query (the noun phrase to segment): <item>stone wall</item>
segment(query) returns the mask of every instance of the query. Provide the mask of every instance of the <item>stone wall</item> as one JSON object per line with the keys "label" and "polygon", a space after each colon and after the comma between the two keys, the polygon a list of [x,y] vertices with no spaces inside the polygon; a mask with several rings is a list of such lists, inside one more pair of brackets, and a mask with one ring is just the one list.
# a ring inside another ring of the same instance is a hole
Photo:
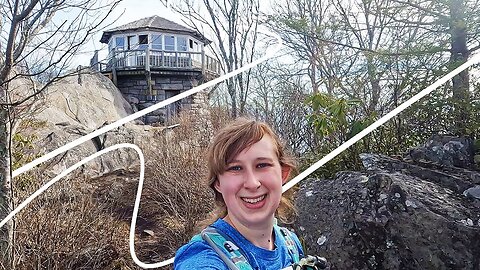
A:
{"label": "stone wall", "polygon": [[[139,111],[166,99],[186,91],[198,85],[199,81],[194,74],[152,74],[151,77],[152,92],[149,94],[147,80],[146,76],[142,74],[134,75],[119,75],[117,81],[117,86],[128,102]],[[194,98],[188,97],[151,113],[144,117],[144,122],[148,124],[158,122],[163,123],[182,110],[192,109],[192,105],[194,102]],[[193,106],[195,109],[199,106]]]}

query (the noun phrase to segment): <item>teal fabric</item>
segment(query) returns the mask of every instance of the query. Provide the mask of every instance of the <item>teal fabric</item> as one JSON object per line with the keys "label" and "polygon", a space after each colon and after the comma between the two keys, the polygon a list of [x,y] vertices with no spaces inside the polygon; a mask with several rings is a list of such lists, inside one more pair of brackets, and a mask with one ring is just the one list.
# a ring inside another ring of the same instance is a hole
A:
{"label": "teal fabric", "polygon": [[[284,239],[281,234],[278,228],[274,228],[275,234],[275,250],[268,250],[255,246],[244,237],[234,228],[222,219],[220,219],[210,226],[215,228],[232,239],[235,244],[242,250],[253,269],[258,270],[278,270],[289,266],[293,263]],[[208,270],[227,270],[229,269],[212,247],[205,241],[196,235],[190,242],[183,246],[177,251],[174,262],[174,269],[177,270],[203,269]],[[301,257],[303,257],[303,251],[296,235],[292,233],[291,235],[297,245]]]}
{"label": "teal fabric", "polygon": [[[207,240],[208,239],[214,242],[209,245],[221,250],[216,250],[217,254],[224,255],[224,259],[226,257],[231,264],[236,265],[234,269],[243,270],[253,270],[247,260],[235,244],[230,239],[226,239],[224,235],[214,228],[210,227],[206,230],[202,231],[201,235],[203,239]],[[225,259],[222,260],[225,262]]]}

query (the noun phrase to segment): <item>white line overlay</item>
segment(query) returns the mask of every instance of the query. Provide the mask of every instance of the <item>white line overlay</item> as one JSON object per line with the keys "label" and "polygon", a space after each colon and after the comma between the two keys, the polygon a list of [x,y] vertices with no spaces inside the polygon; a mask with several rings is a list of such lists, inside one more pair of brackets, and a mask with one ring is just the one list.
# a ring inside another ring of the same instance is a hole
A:
{"label": "white line overlay", "polygon": [[204,83],[187,91],[181,93],[135,113],[116,121],[93,132],[77,139],[25,165],[12,172],[12,177],[15,177],[54,157],[93,138],[98,136],[138,118],[172,103],[194,94],[207,88],[215,85],[242,72],[246,71],[271,58],[279,51],[282,45],[282,41],[279,36],[271,32],[259,30],[259,32],[272,37],[275,37],[277,44],[270,50],[268,50],[264,56],[233,71],[210,81]]}
{"label": "white line overlay", "polygon": [[[229,73],[191,89],[117,121],[69,143],[23,166],[12,173],[13,178],[56,156],[93,138],[165,106],[196,93],[223,81],[249,69],[271,58],[278,52],[282,45],[282,41],[278,35],[265,31],[258,31],[277,39],[277,45],[265,55],[257,60]],[[23,202],[8,215],[5,219],[0,222],[0,227],[4,226],[8,221],[25,207],[33,200],[55,183],[68,174],[84,164],[108,152],[122,148],[129,148],[133,149],[138,153],[140,161],[140,176],[132,217],[129,238],[129,248],[131,256],[135,263],[143,268],[156,268],[165,266],[173,263],[173,258],[154,264],[147,264],[140,261],[135,254],[134,241],[136,223],[143,186],[144,176],[144,157],[140,148],[133,144],[124,143],[108,147],[86,158],[67,169],[43,186]],[[476,54],[468,61],[452,71],[381,118],[344,143],[301,173],[283,186],[283,192],[288,190],[330,160],[380,126],[443,84],[465,69],[475,64],[480,62],[480,54]]]}
{"label": "white line overlay", "polygon": [[[267,60],[275,56],[282,46],[282,39],[276,34],[268,31],[260,30],[257,32],[276,38],[276,45],[270,50],[268,50],[264,56],[246,65],[231,72],[186,91],[135,113],[103,127],[89,134],[85,135],[27,164],[12,172],[12,178],[28,171],[38,165],[85,142],[136,119],[179,100],[187,97],[250,69]],[[105,153],[121,148],[133,148],[139,155],[141,168],[140,169],[140,177],[132,217],[129,238],[129,248],[130,254],[134,262],[139,266],[143,268],[156,268],[165,266],[173,263],[174,258],[169,259],[155,264],[147,264],[140,261],[136,255],[134,245],[136,221],[143,187],[144,175],[144,157],[140,148],[133,144],[124,143],[115,145],[102,150],[84,159],[70,167],[43,186],[19,205],[4,219],[0,223],[0,227],[4,226],[5,224],[33,200],[59,180],[82,165]]]}
{"label": "white line overlay", "polygon": [[282,189],[285,192],[326,163],[335,157],[355,143],[376,129],[419,100],[429,94],[441,85],[448,81],[458,74],[462,71],[477,63],[480,63],[480,52],[471,57],[471,59],[464,63],[428,87],[418,93],[379,119],[360,132],[315,163],[284,185]]}

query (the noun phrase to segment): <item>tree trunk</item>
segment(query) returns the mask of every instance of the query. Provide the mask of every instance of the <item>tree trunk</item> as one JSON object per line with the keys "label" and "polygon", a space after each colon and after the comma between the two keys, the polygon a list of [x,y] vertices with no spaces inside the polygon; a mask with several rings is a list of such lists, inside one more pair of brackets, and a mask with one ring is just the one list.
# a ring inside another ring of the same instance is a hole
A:
{"label": "tree trunk", "polygon": [[312,90],[313,94],[317,94],[319,90],[319,87],[317,81],[316,69],[317,69],[316,61],[315,56],[311,55],[310,58],[309,74],[312,86]]}
{"label": "tree trunk", "polygon": [[238,86],[239,94],[239,111],[240,115],[243,115],[245,112],[246,99],[248,94],[246,88],[244,84],[244,79],[242,74],[238,74],[237,77]]}
{"label": "tree trunk", "polygon": [[237,99],[236,90],[233,78],[229,78],[227,84],[227,90],[231,98],[231,115],[233,118],[237,117]]}
{"label": "tree trunk", "polygon": [[[451,51],[450,64],[455,67],[467,61],[469,54],[466,35],[465,8],[464,0],[452,0],[450,3],[450,11],[451,19],[450,23],[451,45]],[[454,113],[454,128],[453,132],[458,135],[465,135],[467,131],[466,129],[469,119],[468,107],[470,102],[469,89],[469,72],[466,68],[452,79],[452,86]]]}
{"label": "tree trunk", "polygon": [[369,55],[368,57],[367,55],[367,73],[368,79],[370,83],[371,89],[371,94],[368,109],[368,114],[370,114],[376,110],[379,101],[381,89],[380,86],[380,82],[376,70],[373,58],[374,57]]}
{"label": "tree trunk", "polygon": [[[9,137],[10,128],[8,116],[8,113],[5,107],[0,107],[0,185],[0,220],[3,220],[13,209],[12,191],[10,153],[10,135]],[[13,220],[13,219],[0,229],[0,256],[7,262],[13,263]],[[0,85],[0,102],[6,102],[6,89]]]}

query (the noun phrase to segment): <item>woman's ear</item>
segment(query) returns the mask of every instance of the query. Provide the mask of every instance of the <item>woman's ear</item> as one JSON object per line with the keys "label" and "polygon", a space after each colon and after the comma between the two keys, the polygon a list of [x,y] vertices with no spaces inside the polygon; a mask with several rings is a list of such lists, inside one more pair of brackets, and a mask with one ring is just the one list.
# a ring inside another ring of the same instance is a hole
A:
{"label": "woman's ear", "polygon": [[289,175],[291,171],[291,167],[287,166],[282,166],[282,184],[285,184],[288,179]]}
{"label": "woman's ear", "polygon": [[218,179],[219,178],[215,179],[214,183],[214,187],[217,192],[222,193],[220,190],[220,184],[218,180]]}

